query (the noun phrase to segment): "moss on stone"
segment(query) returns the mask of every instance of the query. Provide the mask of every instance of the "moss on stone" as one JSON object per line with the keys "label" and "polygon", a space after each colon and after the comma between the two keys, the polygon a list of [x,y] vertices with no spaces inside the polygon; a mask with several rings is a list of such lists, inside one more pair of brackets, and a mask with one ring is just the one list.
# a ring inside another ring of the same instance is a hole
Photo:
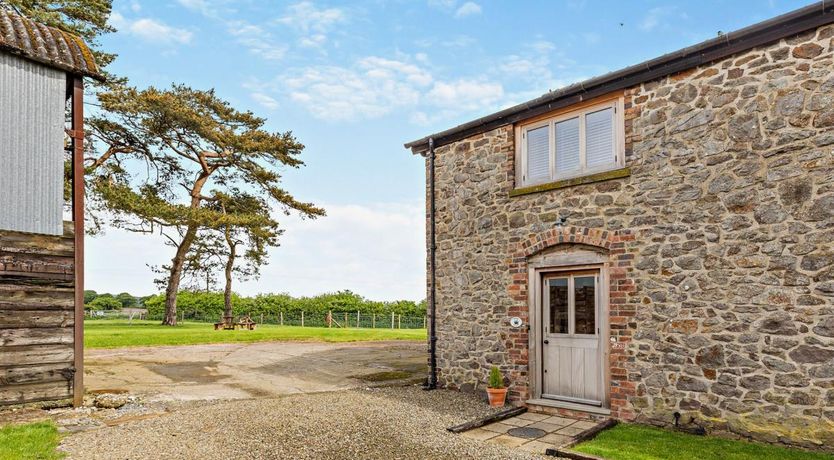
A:
{"label": "moss on stone", "polygon": [[524,195],[575,186],[627,177],[631,175],[631,168],[624,168],[568,179],[558,181],[534,186],[515,189],[510,192],[510,197]]}
{"label": "moss on stone", "polygon": [[372,382],[376,382],[396,380],[400,380],[411,377],[411,373],[403,371],[383,371],[383,372],[361,375],[354,376],[354,378],[365,381]]}

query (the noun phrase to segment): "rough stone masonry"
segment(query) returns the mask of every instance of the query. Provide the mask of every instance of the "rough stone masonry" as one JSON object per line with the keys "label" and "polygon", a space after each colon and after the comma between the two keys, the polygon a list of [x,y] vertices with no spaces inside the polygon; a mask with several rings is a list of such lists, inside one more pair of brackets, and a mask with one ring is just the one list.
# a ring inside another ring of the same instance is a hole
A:
{"label": "rough stone masonry", "polygon": [[[711,430],[763,440],[809,446],[834,447],[834,35],[834,27],[826,26],[704,66],[625,90],[627,177],[512,197],[515,182],[513,126],[505,126],[437,149],[437,248],[438,358],[440,383],[452,388],[483,388],[491,365],[499,365],[508,379],[511,400],[522,403],[528,396],[528,335],[508,327],[507,316],[528,316],[525,255],[557,243],[562,235],[608,244],[613,260],[609,321],[612,335],[625,347],[610,357],[610,404],[613,417],[669,425],[676,411]],[[566,216],[568,228],[554,230],[553,221]]]}

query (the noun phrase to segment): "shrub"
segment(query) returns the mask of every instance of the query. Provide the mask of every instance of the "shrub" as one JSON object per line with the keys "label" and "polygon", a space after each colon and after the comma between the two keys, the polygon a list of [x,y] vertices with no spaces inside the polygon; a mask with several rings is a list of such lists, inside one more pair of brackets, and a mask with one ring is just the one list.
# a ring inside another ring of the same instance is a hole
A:
{"label": "shrub", "polygon": [[488,387],[492,389],[500,389],[504,388],[504,384],[502,375],[499,368],[493,365],[490,371],[489,378]]}
{"label": "shrub", "polygon": [[90,302],[85,305],[85,309],[90,310],[96,311],[105,310],[118,310],[122,308],[122,303],[115,298],[111,296],[98,296]]}

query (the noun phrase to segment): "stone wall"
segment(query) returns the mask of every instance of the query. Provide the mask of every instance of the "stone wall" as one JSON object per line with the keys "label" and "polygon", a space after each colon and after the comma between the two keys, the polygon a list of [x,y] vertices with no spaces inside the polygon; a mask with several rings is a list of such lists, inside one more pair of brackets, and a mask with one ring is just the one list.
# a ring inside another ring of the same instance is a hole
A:
{"label": "stone wall", "polygon": [[[829,26],[626,91],[627,165],[632,169],[629,177],[510,198],[515,183],[513,126],[507,126],[437,149],[437,220],[438,358],[440,383],[453,388],[482,388],[490,366],[497,363],[506,374],[514,402],[528,398],[527,332],[509,327],[508,316],[527,316],[526,254],[565,243],[566,235],[607,235],[612,244],[610,332],[623,347],[611,352],[610,404],[614,417],[668,425],[675,410],[711,429],[766,440],[813,446],[834,443],[834,62],[834,27]],[[570,228],[553,229],[558,216],[567,217]]]}

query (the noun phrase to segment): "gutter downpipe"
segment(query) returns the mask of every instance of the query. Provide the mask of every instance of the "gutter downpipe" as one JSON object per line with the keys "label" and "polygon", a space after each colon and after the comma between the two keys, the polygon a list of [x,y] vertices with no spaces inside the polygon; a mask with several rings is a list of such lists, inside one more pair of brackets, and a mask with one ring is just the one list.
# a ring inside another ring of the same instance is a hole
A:
{"label": "gutter downpipe", "polygon": [[430,137],[428,141],[429,179],[429,189],[430,235],[429,252],[430,266],[429,270],[430,284],[430,297],[429,301],[430,313],[429,348],[429,359],[430,373],[425,390],[433,390],[437,388],[436,335],[436,220],[435,215],[436,211],[435,190],[435,160],[434,139]]}

